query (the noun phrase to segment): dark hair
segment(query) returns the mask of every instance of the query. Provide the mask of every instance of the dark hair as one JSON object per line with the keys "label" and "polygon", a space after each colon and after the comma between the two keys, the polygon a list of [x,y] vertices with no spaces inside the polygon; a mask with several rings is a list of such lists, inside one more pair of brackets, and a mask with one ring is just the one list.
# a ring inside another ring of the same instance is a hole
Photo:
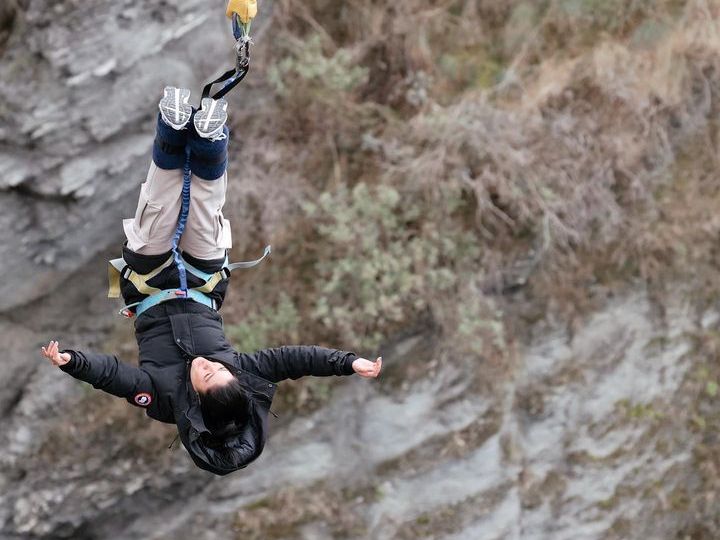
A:
{"label": "dark hair", "polygon": [[249,413],[249,402],[246,394],[239,380],[234,376],[227,384],[213,388],[200,395],[200,406],[204,422],[206,426],[214,436],[230,435],[239,431],[239,427],[243,426],[247,421]]}

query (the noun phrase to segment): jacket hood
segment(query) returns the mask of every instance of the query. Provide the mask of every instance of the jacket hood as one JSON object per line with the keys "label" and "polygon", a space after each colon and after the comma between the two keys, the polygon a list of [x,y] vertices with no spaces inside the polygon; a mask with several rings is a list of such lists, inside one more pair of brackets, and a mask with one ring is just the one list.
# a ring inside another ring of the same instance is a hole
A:
{"label": "jacket hood", "polygon": [[174,402],[186,405],[176,412],[176,421],[181,441],[196,464],[201,468],[219,475],[224,475],[247,466],[261,454],[266,441],[268,429],[268,414],[276,386],[272,383],[267,382],[252,374],[242,372],[233,365],[223,362],[238,379],[247,393],[249,406],[248,421],[235,433],[220,439],[213,437],[203,421],[197,394],[189,383],[184,400],[180,395]]}

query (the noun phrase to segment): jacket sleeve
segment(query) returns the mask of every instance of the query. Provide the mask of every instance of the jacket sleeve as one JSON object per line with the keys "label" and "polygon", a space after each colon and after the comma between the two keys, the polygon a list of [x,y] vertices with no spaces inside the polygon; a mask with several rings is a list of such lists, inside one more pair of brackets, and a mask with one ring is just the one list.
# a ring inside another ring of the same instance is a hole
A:
{"label": "jacket sleeve", "polygon": [[272,382],[277,382],[287,379],[297,379],[304,376],[314,376],[351,375],[355,372],[352,368],[353,361],[358,358],[354,353],[314,346],[287,346],[283,347],[261,350],[251,354],[240,354],[239,357],[242,368],[252,372]]}
{"label": "jacket sleeve", "polygon": [[66,350],[71,356],[71,360],[59,368],[63,371],[78,379],[91,384],[95,388],[104,391],[116,396],[126,398],[132,404],[146,409],[156,398],[152,380],[145,370],[121,362],[114,356],[95,353],[85,353],[78,351]]}

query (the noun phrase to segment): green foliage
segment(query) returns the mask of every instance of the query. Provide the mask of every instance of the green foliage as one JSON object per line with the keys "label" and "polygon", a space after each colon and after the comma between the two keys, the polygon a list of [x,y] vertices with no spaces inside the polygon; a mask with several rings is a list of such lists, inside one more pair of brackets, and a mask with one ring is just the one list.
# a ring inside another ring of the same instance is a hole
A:
{"label": "green foliage", "polygon": [[268,80],[278,94],[285,96],[295,91],[297,85],[308,85],[318,91],[341,92],[349,92],[365,81],[367,74],[367,69],[361,66],[355,65],[348,51],[340,49],[331,56],[326,56],[323,51],[320,37],[316,35],[304,41],[300,45],[290,49],[290,55],[270,67],[268,75]]}
{"label": "green foliage", "polygon": [[298,328],[300,321],[299,313],[292,300],[286,295],[281,293],[277,305],[265,308],[258,312],[249,314],[242,323],[226,326],[226,334],[235,347],[242,351],[252,351],[281,344],[285,341],[293,342],[297,341]]}
{"label": "green foliage", "polygon": [[[286,31],[273,45],[278,62],[270,63],[268,80],[281,106],[276,112],[273,147],[283,159],[276,160],[278,175],[299,180],[304,216],[285,232],[303,251],[293,262],[293,271],[274,279],[287,279],[306,333],[329,341],[373,348],[387,336],[428,315],[443,331],[443,342],[460,342],[473,354],[510,350],[513,339],[504,326],[550,317],[567,322],[591,308],[620,284],[660,283],[675,270],[713,266],[707,255],[718,194],[699,172],[714,149],[701,141],[684,164],[682,146],[668,129],[674,119],[691,132],[702,118],[657,96],[656,79],[676,63],[650,57],[657,43],[683,49],[682,24],[677,15],[684,2],[677,0],[513,0],[509,2],[455,3],[440,9],[428,2],[401,7],[403,25],[368,28],[360,20],[384,21],[390,7],[375,3],[327,7],[314,3],[302,21],[285,14]],[[238,330],[239,341],[256,345],[277,331],[267,319],[249,321]],[[402,100],[419,73],[426,77],[426,98],[404,111]],[[695,86],[687,74],[704,72],[700,60],[694,68],[679,72],[678,99]],[[521,316],[506,307],[522,295]],[[658,98],[658,113],[650,115],[647,109]],[[318,21],[328,34],[315,35]],[[416,35],[406,35],[409,27],[422,29]],[[388,40],[377,43],[378,31]],[[283,230],[273,222],[267,229]]]}
{"label": "green foliage", "polygon": [[658,411],[652,403],[634,403],[628,400],[621,400],[616,403],[616,407],[622,415],[631,420],[640,421],[649,421],[653,422],[658,420],[662,420],[665,416],[662,412]]}
{"label": "green foliage", "polygon": [[457,337],[461,339],[462,349],[480,356],[485,355],[490,351],[500,352],[506,349],[507,345],[504,324],[502,320],[502,312],[496,306],[492,299],[476,291],[475,293],[464,296],[463,301],[457,304]]}
{"label": "green foliage", "polygon": [[440,232],[436,224],[423,219],[425,212],[416,196],[401,192],[390,186],[369,186],[361,182],[351,190],[344,185],[332,193],[324,193],[315,204],[305,204],[305,212],[313,221],[320,241],[324,246],[322,259],[316,265],[318,287],[312,316],[328,328],[332,328],[347,339],[367,347],[377,347],[387,329],[414,318],[433,307],[432,303],[459,286],[458,268],[461,263],[477,256],[477,245],[471,234],[457,230]]}
{"label": "green foliage", "polygon": [[328,403],[333,395],[333,389],[339,381],[331,378],[304,378],[296,381],[287,381],[283,383],[283,391],[278,393],[273,402],[274,410],[278,412],[281,416],[289,412],[306,415],[311,414]]}

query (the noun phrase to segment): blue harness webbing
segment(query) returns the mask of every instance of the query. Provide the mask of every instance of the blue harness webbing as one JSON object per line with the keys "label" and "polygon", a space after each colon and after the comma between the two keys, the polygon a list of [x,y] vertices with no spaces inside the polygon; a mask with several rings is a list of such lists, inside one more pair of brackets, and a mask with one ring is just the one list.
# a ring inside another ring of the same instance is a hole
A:
{"label": "blue harness webbing", "polygon": [[186,147],[186,159],[184,169],[183,184],[181,198],[181,209],[172,243],[172,252],[174,256],[175,263],[179,273],[180,287],[180,291],[187,297],[188,290],[186,269],[178,247],[181,238],[186,226],[189,213],[191,181],[190,154],[190,148]]}
{"label": "blue harness webbing", "polygon": [[167,289],[148,297],[135,305],[127,307],[136,307],[135,316],[138,317],[144,312],[153,307],[170,300],[179,299],[183,298],[197,302],[213,309],[217,307],[214,300],[206,294],[192,289],[188,290],[184,296],[179,296],[179,289]]}

